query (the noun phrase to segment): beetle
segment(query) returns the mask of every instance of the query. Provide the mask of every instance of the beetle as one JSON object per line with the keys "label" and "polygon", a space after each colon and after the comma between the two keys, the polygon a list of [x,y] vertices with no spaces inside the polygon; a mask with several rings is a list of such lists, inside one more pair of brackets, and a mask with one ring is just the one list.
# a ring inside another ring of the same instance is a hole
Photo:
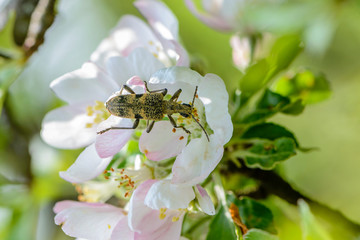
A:
{"label": "beetle", "polygon": [[[148,88],[146,80],[144,82],[147,93],[141,94],[136,94],[128,85],[123,85],[119,94],[109,99],[106,103],[106,108],[112,115],[124,118],[136,119],[135,120],[132,127],[111,127],[98,132],[99,135],[113,129],[136,129],[141,119],[147,120],[147,127],[146,132],[149,133],[152,129],[155,122],[163,119],[164,115],[168,117],[170,122],[174,128],[181,128],[188,134],[192,133],[183,126],[177,125],[175,120],[173,119],[172,114],[178,113],[182,116],[186,118],[192,117],[202,129],[206,136],[208,141],[210,141],[207,133],[204,128],[192,113],[198,86],[196,86],[194,96],[191,105],[186,103],[178,103],[177,100],[182,91],[181,89],[178,89],[168,101],[163,99],[167,93],[167,88],[150,91]],[[125,90],[131,94],[122,95],[123,90]]]}

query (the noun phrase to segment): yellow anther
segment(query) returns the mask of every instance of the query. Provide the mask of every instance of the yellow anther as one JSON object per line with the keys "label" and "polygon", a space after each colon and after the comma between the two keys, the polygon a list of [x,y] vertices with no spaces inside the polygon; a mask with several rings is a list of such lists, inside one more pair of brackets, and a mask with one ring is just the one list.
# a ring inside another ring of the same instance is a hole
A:
{"label": "yellow anther", "polygon": [[172,222],[175,222],[179,220],[179,217],[174,216],[172,219]]}
{"label": "yellow anther", "polygon": [[109,230],[110,228],[111,230],[111,225],[110,224],[107,225]]}
{"label": "yellow anther", "polygon": [[93,126],[93,124],[91,123],[86,123],[85,127],[88,128],[92,128]]}
{"label": "yellow anther", "polygon": [[149,41],[148,44],[150,45],[154,45],[154,42],[153,41]]}
{"label": "yellow anther", "polygon": [[104,103],[100,101],[95,101],[96,103],[95,107],[94,105],[94,110],[103,110],[104,108]]}
{"label": "yellow anther", "polygon": [[166,214],[159,214],[159,219],[163,220],[166,216]]}
{"label": "yellow anther", "polygon": [[93,108],[92,110],[92,106],[88,106],[86,109],[87,114],[88,116],[92,116],[94,113]]}
{"label": "yellow anther", "polygon": [[159,57],[157,53],[153,53],[153,55],[156,59],[157,58]]}

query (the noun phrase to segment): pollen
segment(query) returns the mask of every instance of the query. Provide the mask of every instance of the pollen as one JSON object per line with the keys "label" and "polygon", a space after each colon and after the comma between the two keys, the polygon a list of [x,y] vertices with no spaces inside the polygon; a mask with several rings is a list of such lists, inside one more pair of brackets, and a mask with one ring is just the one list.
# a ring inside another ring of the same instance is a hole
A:
{"label": "pollen", "polygon": [[107,225],[109,230],[110,228],[111,230],[111,225],[110,224]]}
{"label": "pollen", "polygon": [[146,149],[145,148],[144,153],[145,155],[149,153],[150,152]]}
{"label": "pollen", "polygon": [[173,127],[172,132],[175,133],[176,131],[175,127],[174,129]]}
{"label": "pollen", "polygon": [[183,140],[184,138],[184,136],[180,136],[179,140]]}
{"label": "pollen", "polygon": [[162,208],[159,210],[160,214],[159,212],[159,217],[162,221],[166,216],[166,214],[165,213],[167,209],[166,208]]}

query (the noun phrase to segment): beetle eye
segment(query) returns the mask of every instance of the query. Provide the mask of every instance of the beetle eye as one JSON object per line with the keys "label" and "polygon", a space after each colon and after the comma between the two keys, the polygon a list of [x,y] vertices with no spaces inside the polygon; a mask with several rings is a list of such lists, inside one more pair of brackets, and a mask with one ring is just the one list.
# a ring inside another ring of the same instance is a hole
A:
{"label": "beetle eye", "polygon": [[180,115],[186,118],[189,118],[191,116],[188,114],[184,113],[180,113]]}

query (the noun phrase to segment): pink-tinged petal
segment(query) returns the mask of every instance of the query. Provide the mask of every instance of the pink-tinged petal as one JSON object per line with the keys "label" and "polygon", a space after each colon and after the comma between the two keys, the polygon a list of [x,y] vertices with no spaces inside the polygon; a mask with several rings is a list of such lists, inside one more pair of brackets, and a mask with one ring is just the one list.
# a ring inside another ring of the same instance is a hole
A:
{"label": "pink-tinged petal", "polygon": [[128,217],[126,216],[124,216],[118,223],[112,233],[110,240],[119,240],[123,239],[130,240],[135,240],[138,238],[135,238],[135,232],[134,232],[129,228],[128,223]]}
{"label": "pink-tinged petal", "polygon": [[60,107],[48,113],[43,120],[42,125],[41,136],[44,141],[48,144],[58,148],[74,149],[86,146],[90,144],[95,140],[96,134],[96,126],[90,128],[86,128],[86,124],[93,122],[93,116],[86,116],[86,107],[92,103],[88,104],[78,104]]}
{"label": "pink-tinged petal", "polygon": [[178,21],[175,16],[167,6],[163,3],[159,1],[153,0],[137,0],[134,4],[145,18],[146,18],[154,30],[164,38],[167,39],[178,39]]}
{"label": "pink-tinged petal", "polygon": [[[183,214],[182,214],[177,211],[165,212],[166,216],[164,219],[160,219],[160,211],[152,209],[144,205],[144,200],[149,190],[153,184],[157,182],[157,180],[147,180],[137,187],[132,196],[129,203],[128,223],[130,228],[135,232],[135,240],[157,240],[178,239],[180,236],[183,218]],[[172,221],[173,217],[179,217],[179,220],[174,222]]]}
{"label": "pink-tinged petal", "polygon": [[54,91],[57,95],[57,96],[70,104],[86,102],[105,101],[113,92],[119,88],[119,87],[104,71],[100,69],[93,63],[89,62],[83,64],[81,68],[72,72],[66,74],[54,80],[50,85],[50,86]]}
{"label": "pink-tinged petal", "polygon": [[108,60],[107,64],[107,68],[112,78],[116,80],[121,87],[129,79],[134,76],[137,76],[146,81],[148,80],[153,73],[165,66],[147,50],[143,48],[137,48],[127,57],[113,57]]}
{"label": "pink-tinged petal", "polygon": [[[128,217],[129,223],[128,221],[129,226],[132,230],[142,234],[146,233],[151,232],[153,228],[157,228],[161,227],[162,223],[159,217],[159,211],[151,209],[144,204],[144,201],[148,191],[150,188],[157,180],[147,180],[138,186],[135,190],[129,202],[129,207],[128,205],[129,210]],[[152,221],[148,221],[152,218]]]}
{"label": "pink-tinged petal", "polygon": [[74,183],[78,183],[86,181],[95,178],[105,170],[112,158],[111,157],[105,158],[100,158],[97,153],[95,148],[95,144],[91,144],[79,155],[74,164],[69,167],[66,171],[60,172],[60,176],[67,181]]}
{"label": "pink-tinged petal", "polygon": [[69,200],[65,200],[63,201],[57,202],[54,207],[53,210],[55,213],[59,213],[59,212],[69,208],[78,207],[96,207],[105,205],[102,203],[93,203],[81,202]]}
{"label": "pink-tinged petal", "polygon": [[105,204],[98,204],[81,203],[72,205],[68,208],[63,208],[56,214],[55,219],[55,223],[62,226],[63,231],[69,236],[83,238],[91,240],[106,240],[110,238],[115,227],[122,218],[124,218],[124,211],[111,205]]}
{"label": "pink-tinged petal", "polygon": [[181,215],[178,221],[174,222],[172,222],[171,218],[164,219],[161,228],[157,229],[153,229],[153,232],[149,233],[139,234],[140,233],[135,233],[135,239],[138,240],[164,240],[175,239],[179,239],[180,237],[182,226],[184,215]]}
{"label": "pink-tinged petal", "polygon": [[222,144],[214,133],[208,137],[210,137],[210,143],[203,134],[202,138],[193,139],[186,147],[178,156],[175,161],[172,170],[173,176],[172,183],[177,184],[181,184],[193,186],[204,181],[215,168],[221,159],[223,155],[224,150]]}
{"label": "pink-tinged petal", "polygon": [[205,108],[206,119],[211,128],[217,136],[221,143],[219,144],[223,145],[229,141],[232,135],[233,131],[233,126],[230,115],[228,111],[228,106],[229,96],[226,90],[225,84],[222,79],[218,76],[214,74],[206,74],[204,78],[201,79],[199,86],[198,94],[200,99],[203,103]]}
{"label": "pink-tinged petal", "polygon": [[195,191],[196,197],[203,212],[204,212],[209,215],[215,215],[215,209],[212,201],[206,190],[199,185],[196,185],[195,187]]}
{"label": "pink-tinged petal", "polygon": [[[111,157],[121,150],[131,137],[134,131],[133,129],[113,129],[101,134],[98,134],[95,141],[95,147],[98,155],[103,158]],[[114,116],[110,116],[108,119],[100,123],[98,127],[98,132],[105,129],[112,127],[133,127],[133,122],[129,119],[122,118]]]}
{"label": "pink-tinged petal", "polygon": [[178,155],[186,145],[188,136],[182,129],[177,129],[175,133],[172,131],[173,127],[169,121],[162,121],[156,122],[150,133],[147,133],[145,129],[140,138],[139,143],[140,152],[144,153],[149,160],[158,161],[170,158]]}
{"label": "pink-tinged petal", "polygon": [[174,209],[187,208],[190,202],[195,198],[195,194],[192,186],[185,186],[174,184],[172,184],[170,180],[160,180],[153,184],[149,190],[145,199],[145,205],[153,209],[159,209],[163,208]]}
{"label": "pink-tinged petal", "polygon": [[193,0],[185,0],[185,2],[190,11],[201,21],[205,24],[215,29],[222,31],[231,31],[234,29],[233,28],[225,19],[220,16],[212,15],[199,12],[194,3]]}

